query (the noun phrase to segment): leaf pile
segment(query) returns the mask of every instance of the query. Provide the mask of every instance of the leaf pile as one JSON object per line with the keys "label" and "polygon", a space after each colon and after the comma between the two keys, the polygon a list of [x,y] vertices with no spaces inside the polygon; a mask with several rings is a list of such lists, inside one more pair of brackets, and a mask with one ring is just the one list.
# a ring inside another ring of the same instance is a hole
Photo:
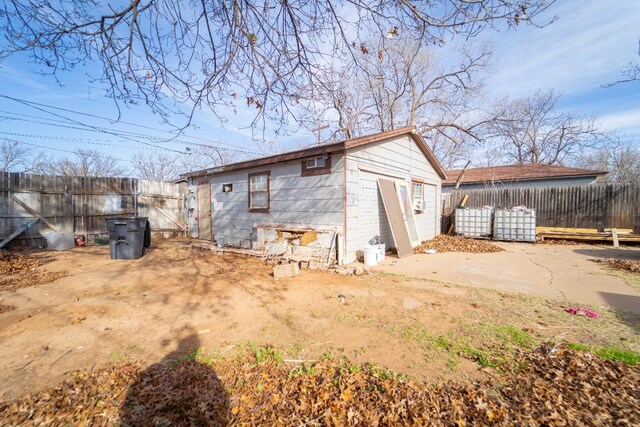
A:
{"label": "leaf pile", "polygon": [[111,366],[97,371],[76,373],[60,387],[0,404],[0,424],[15,425],[53,424],[94,425],[330,425],[427,425],[442,426],[501,425],[606,425],[631,426],[640,418],[640,372],[637,368],[560,346],[546,345],[517,355],[519,370],[505,373],[499,379],[463,384],[451,382],[439,386],[405,379],[392,372],[370,365],[353,365],[345,360],[324,360],[312,365],[290,367],[278,362],[275,358],[261,361],[246,354],[231,361],[223,359],[207,363],[184,359],[179,361],[158,363],[145,370],[132,363]]}
{"label": "leaf pile", "polygon": [[611,258],[606,259],[592,259],[593,262],[606,264],[609,267],[618,270],[622,270],[630,272],[636,274],[640,274],[640,260],[617,259]]}
{"label": "leaf pile", "polygon": [[41,265],[41,261],[34,257],[8,252],[0,252],[0,274],[4,275],[13,274],[34,270]]}
{"label": "leaf pile", "polygon": [[40,269],[43,263],[41,259],[27,255],[17,254],[8,252],[6,253],[0,253],[0,291],[15,291],[20,288],[28,287],[52,282],[68,274],[65,272],[48,272]]}
{"label": "leaf pile", "polygon": [[478,253],[491,253],[504,251],[504,249],[497,245],[486,240],[480,240],[457,236],[451,236],[442,234],[435,237],[434,239],[424,242],[413,251],[416,253],[427,253],[427,250],[434,249],[438,252],[455,252]]}

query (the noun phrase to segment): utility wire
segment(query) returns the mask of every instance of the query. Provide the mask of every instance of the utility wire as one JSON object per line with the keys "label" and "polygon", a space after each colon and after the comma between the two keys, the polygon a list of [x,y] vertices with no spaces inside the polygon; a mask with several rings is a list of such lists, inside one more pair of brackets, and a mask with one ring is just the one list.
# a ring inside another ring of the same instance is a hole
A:
{"label": "utility wire", "polygon": [[[111,123],[120,123],[142,128],[170,134],[176,136],[173,132],[166,130],[120,120],[116,121],[107,117],[64,108],[26,100],[5,95],[0,95],[0,97],[4,97],[24,104],[33,105],[46,108],[50,108],[56,110],[76,114],[108,121]],[[230,145],[207,139],[181,133],[181,137],[193,139],[220,145]],[[155,137],[160,141],[157,142],[173,142],[173,138],[163,140],[159,137]],[[238,150],[240,149],[236,146],[231,146]],[[50,114],[54,114],[52,112],[44,111]],[[199,145],[195,143],[190,143],[194,145]],[[253,152],[252,154],[261,154]],[[183,140],[182,143],[186,143]],[[199,144],[205,146],[207,145]]]}
{"label": "utility wire", "polygon": [[[22,141],[4,137],[0,137],[0,140],[4,140],[18,144],[26,145],[43,149],[48,150],[61,152],[73,154],[76,154],[76,152],[69,150],[39,145],[37,144],[29,143]],[[125,159],[112,156],[100,155],[96,155],[97,157],[114,159],[120,161],[131,163],[135,163],[131,160]]]}
{"label": "utility wire", "polygon": [[[125,135],[148,140],[156,144],[166,142],[177,144],[181,144],[199,146],[207,148],[215,148],[228,150],[251,155],[261,155],[261,153],[240,148],[236,146],[218,142],[211,144],[204,144],[190,141],[178,140],[167,141],[157,136],[141,134],[129,131],[117,130],[111,130],[97,126],[93,126],[89,129],[80,128],[68,125],[74,122],[53,119],[37,116],[10,112],[5,110],[0,110],[0,113],[3,113],[22,117],[13,117],[5,115],[0,115],[0,118],[36,123],[45,125],[84,131],[99,132],[106,131],[115,136]],[[166,149],[166,147],[155,145],[159,149]]]}
{"label": "utility wire", "polygon": [[[21,104],[29,106],[38,110],[69,121],[82,126],[90,128],[103,133],[109,134],[133,141],[145,145],[154,146],[154,144],[147,142],[140,141],[130,137],[122,135],[109,131],[71,119],[52,112],[46,110],[42,108],[34,106],[38,104],[35,102],[33,106],[31,102],[12,97],[6,95],[0,94],[0,97],[12,100]],[[183,154],[182,151],[172,149],[164,147],[164,150]]]}
{"label": "utility wire", "polygon": [[[114,144],[106,142],[98,142],[101,141],[111,141],[109,140],[89,140],[80,138],[68,137],[63,137],[48,135],[39,135],[19,133],[0,131],[0,134],[4,135],[8,135],[13,137],[32,138],[36,139],[57,140],[87,144],[113,147],[118,148],[131,148],[130,146]],[[142,150],[157,151],[163,151],[158,148],[142,147],[138,148]]]}

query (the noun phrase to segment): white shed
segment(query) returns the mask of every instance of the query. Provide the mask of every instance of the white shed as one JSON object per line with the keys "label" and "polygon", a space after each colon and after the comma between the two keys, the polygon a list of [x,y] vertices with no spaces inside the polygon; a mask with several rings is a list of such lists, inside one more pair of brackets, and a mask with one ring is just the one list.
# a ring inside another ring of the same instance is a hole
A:
{"label": "white shed", "polygon": [[[339,261],[348,263],[357,259],[364,247],[372,241],[380,239],[390,248],[402,242],[405,231],[413,243],[433,238],[439,231],[441,181],[447,176],[420,134],[412,126],[367,136],[227,165],[189,174],[191,203],[188,203],[192,236],[203,239],[223,241],[224,245],[273,251],[288,251],[292,256],[326,257],[332,250]],[[396,194],[388,192],[383,203],[381,182],[396,188]],[[387,211],[396,208],[398,213]]]}

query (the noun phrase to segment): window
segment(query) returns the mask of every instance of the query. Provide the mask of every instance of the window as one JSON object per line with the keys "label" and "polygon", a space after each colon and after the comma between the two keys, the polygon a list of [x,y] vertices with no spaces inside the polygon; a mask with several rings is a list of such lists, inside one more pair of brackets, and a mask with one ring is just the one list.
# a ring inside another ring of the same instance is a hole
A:
{"label": "window", "polygon": [[412,181],[412,197],[413,207],[415,211],[420,211],[420,212],[424,210],[424,185],[422,182]]}
{"label": "window", "polygon": [[223,184],[223,193],[232,192],[233,190],[233,186],[230,182],[229,184]]}
{"label": "window", "polygon": [[268,212],[270,207],[270,171],[262,172],[249,174],[249,210],[256,212]]}
{"label": "window", "polygon": [[302,160],[301,176],[314,176],[326,174],[331,174],[331,155],[324,155],[313,158]]}
{"label": "window", "polygon": [[309,159],[306,161],[306,165],[307,169],[318,168],[322,168],[326,166],[326,159],[323,157],[318,157],[313,159]]}

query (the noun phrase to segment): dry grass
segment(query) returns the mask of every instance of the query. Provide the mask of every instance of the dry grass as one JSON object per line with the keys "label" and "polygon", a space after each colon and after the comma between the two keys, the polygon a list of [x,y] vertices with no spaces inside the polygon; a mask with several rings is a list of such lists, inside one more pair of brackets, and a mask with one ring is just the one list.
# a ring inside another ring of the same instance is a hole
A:
{"label": "dry grass", "polygon": [[609,269],[611,274],[621,277],[628,285],[640,291],[640,261],[636,260],[616,259],[610,258],[608,259],[590,259],[590,261],[604,265]]}
{"label": "dry grass", "polygon": [[424,242],[413,251],[416,253],[426,253],[429,249],[434,249],[438,252],[455,252],[478,253],[492,253],[504,251],[504,249],[497,245],[486,240],[480,240],[456,236],[450,236],[442,234],[431,240]]}

